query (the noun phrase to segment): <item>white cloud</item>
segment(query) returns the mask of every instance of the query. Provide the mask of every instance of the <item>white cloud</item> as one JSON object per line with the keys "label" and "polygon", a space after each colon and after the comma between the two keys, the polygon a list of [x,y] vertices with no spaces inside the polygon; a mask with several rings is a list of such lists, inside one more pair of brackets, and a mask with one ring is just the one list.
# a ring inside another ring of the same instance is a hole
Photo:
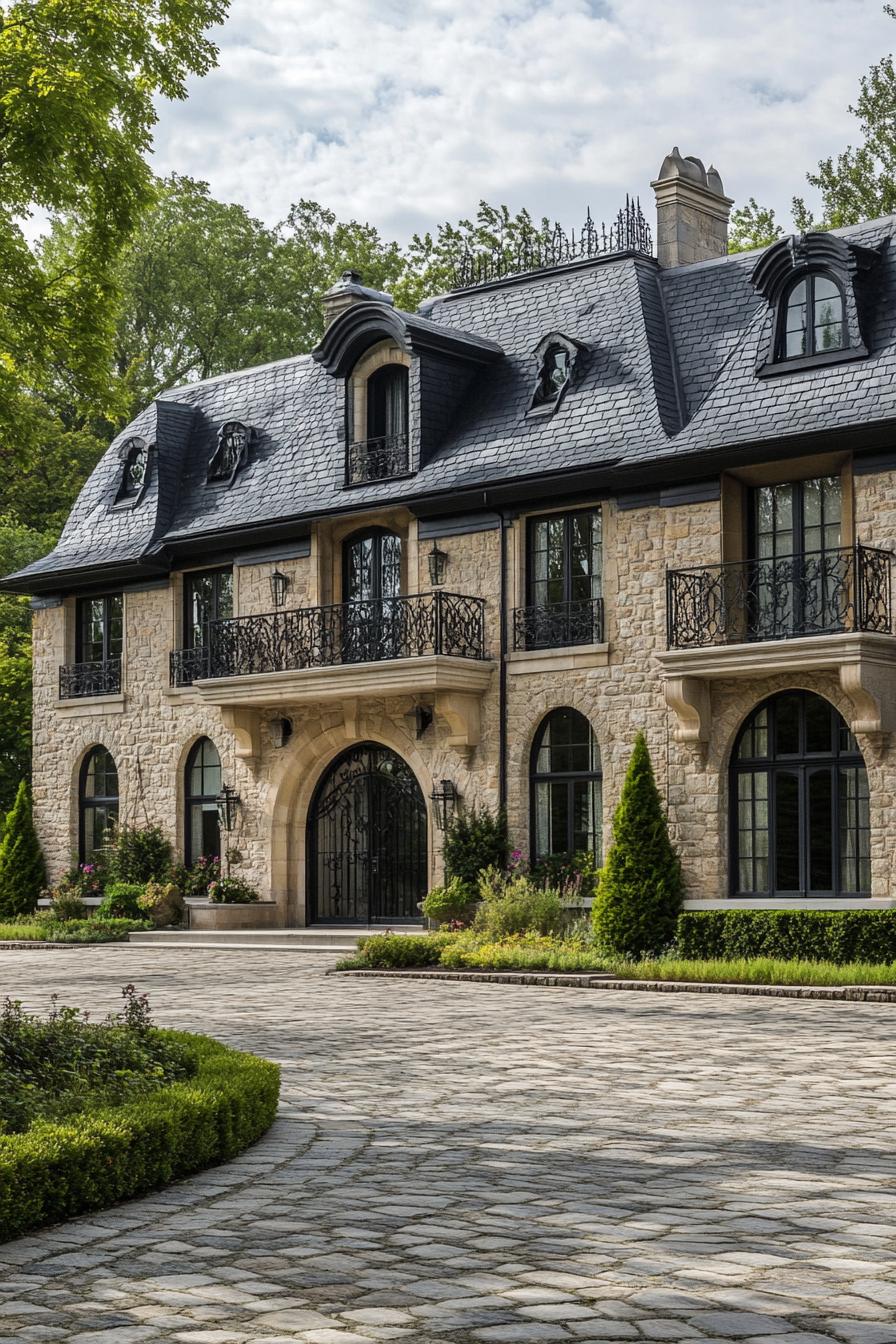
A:
{"label": "white cloud", "polygon": [[395,237],[473,212],[480,197],[577,223],[589,203],[596,218],[613,216],[627,191],[650,201],[649,182],[672,144],[717,165],[729,194],[741,202],[752,194],[775,207],[788,226],[790,197],[804,191],[806,170],[857,137],[858,125],[846,110],[867,67],[891,48],[896,30],[876,0],[665,0],[297,0],[232,0],[229,20],[216,34],[221,50],[219,69],[193,84],[187,103],[161,107],[154,167],[207,179],[216,194],[273,223],[300,197],[316,199],[344,217],[364,218]]}

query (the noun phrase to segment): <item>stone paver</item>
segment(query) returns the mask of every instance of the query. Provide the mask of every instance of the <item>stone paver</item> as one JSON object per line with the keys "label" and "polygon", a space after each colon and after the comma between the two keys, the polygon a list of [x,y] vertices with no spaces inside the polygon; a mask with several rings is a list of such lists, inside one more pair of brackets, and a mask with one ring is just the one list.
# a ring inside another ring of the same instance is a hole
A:
{"label": "stone paver", "polygon": [[148,1340],[190,1344],[357,1344],[380,1339],[422,1344],[669,1341],[723,1344],[887,1344],[896,1338],[896,1007],[871,1005],[424,982],[327,978],[322,954],[111,949],[0,953],[0,992],[44,1008],[52,992],[99,1015],[116,1005],[128,980],[149,993],[159,1023],[204,1031],[277,1060],[284,1066],[281,1115],[267,1138],[235,1162],[148,1197],[0,1247],[0,1343],[139,1344]]}

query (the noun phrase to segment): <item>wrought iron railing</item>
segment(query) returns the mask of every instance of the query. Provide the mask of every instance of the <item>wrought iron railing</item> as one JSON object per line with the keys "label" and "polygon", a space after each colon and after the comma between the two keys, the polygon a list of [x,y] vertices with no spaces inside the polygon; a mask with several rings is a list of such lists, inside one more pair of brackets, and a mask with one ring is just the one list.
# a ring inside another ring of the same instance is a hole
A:
{"label": "wrought iron railing", "polygon": [[798,555],[667,571],[667,635],[669,648],[703,647],[856,631],[892,632],[891,600],[891,551],[858,545]]}
{"label": "wrought iron railing", "polygon": [[424,594],[268,613],[216,621],[210,624],[206,676],[219,677],[256,674],[367,662],[377,662],[438,654],[474,659],[485,658],[484,599],[438,591]]}
{"label": "wrought iron railing", "polygon": [[64,700],[121,693],[121,657],[102,661],[78,663],[60,666],[59,671],[59,699]]}
{"label": "wrought iron railing", "polygon": [[170,668],[170,686],[175,687],[189,687],[195,680],[208,676],[208,648],[203,646],[197,646],[172,651],[169,656]]}
{"label": "wrought iron railing", "polygon": [[516,225],[494,235],[489,245],[479,245],[464,250],[454,268],[454,288],[465,288],[493,282],[507,277],[613,254],[632,252],[650,256],[653,250],[650,228],[641,209],[639,199],[626,196],[625,204],[610,225],[595,223],[589,209],[581,229],[567,231],[558,224],[522,227]]}
{"label": "wrought iron railing", "polygon": [[408,438],[406,433],[369,439],[349,444],[347,449],[346,480],[349,486],[393,478],[407,474],[409,469]]}
{"label": "wrought iron railing", "polygon": [[552,604],[537,604],[515,609],[513,613],[513,650],[535,650],[598,643],[603,641],[603,599],[591,599]]}

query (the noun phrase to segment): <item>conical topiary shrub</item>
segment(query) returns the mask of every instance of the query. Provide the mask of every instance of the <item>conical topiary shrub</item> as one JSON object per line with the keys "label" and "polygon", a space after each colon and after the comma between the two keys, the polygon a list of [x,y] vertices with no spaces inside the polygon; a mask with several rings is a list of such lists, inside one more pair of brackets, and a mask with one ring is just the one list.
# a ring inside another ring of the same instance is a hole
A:
{"label": "conical topiary shrub", "polygon": [[591,918],[598,942],[614,953],[632,958],[661,951],[672,942],[684,892],[679,859],[672,845],[644,734],[638,732],[614,818],[612,843],[600,876]]}
{"label": "conical topiary shrub", "polygon": [[36,908],[38,897],[45,883],[45,864],[33,823],[31,795],[25,780],[20,783],[13,807],[7,815],[0,847],[0,919],[30,913]]}

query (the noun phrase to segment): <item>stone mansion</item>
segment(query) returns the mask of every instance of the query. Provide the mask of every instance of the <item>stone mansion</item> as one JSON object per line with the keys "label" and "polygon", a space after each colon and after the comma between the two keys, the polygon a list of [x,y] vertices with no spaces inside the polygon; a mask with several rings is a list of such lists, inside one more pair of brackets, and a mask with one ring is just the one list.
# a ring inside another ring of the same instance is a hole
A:
{"label": "stone mansion", "polygon": [[464,257],[455,289],[409,314],[348,271],[325,296],[326,333],[310,354],[166,390],[116,438],[90,477],[53,552],[2,584],[31,596],[34,610],[34,810],[51,877],[92,855],[113,821],[161,824],[186,862],[222,853],[264,895],[261,905],[194,910],[194,926],[401,922],[418,918],[417,903],[441,874],[440,834],[454,808],[506,806],[513,842],[534,858],[604,847],[636,731],[645,731],[692,903],[886,905],[896,893],[896,650],[891,589],[896,520],[896,216],[842,230],[783,238],[763,251],[727,256],[728,199],[716,171],[673,150],[656,179],[657,255],[639,207],[629,204],[613,225],[503,253]]}

